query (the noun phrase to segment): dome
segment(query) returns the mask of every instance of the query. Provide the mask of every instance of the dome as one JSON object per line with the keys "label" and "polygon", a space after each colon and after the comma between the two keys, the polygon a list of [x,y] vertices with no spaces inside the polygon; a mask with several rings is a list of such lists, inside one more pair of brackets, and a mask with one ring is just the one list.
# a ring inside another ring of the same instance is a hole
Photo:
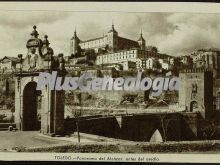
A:
{"label": "dome", "polygon": [[27,42],[26,46],[27,48],[34,47],[41,47],[42,45],[42,40],[40,39],[29,39]]}
{"label": "dome", "polygon": [[50,46],[49,48],[50,41],[49,43],[48,37],[46,34],[45,37],[43,38],[45,38],[42,43],[43,45],[42,46],[42,50],[41,48],[42,53],[45,57],[45,60],[50,60],[47,58],[50,58],[48,57],[54,54],[54,53],[52,48]]}
{"label": "dome", "polygon": [[33,27],[33,29],[34,29],[31,34],[31,36],[33,36],[37,37],[39,34],[36,29],[37,28],[35,24]]}
{"label": "dome", "polygon": [[48,46],[50,44],[48,40],[48,36],[46,35],[44,36],[45,40],[44,39],[42,43],[44,44],[42,45],[47,45]]}
{"label": "dome", "polygon": [[39,33],[38,33],[36,29],[38,27],[34,26],[33,27],[34,30],[31,32],[31,37],[27,42],[26,46],[27,48],[34,47],[41,47],[42,45],[42,40],[38,38]]}

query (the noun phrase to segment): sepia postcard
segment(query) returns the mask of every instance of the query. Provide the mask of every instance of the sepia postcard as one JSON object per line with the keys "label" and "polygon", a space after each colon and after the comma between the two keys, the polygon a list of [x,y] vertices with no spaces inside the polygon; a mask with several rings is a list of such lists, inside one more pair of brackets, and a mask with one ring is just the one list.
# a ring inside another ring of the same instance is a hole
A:
{"label": "sepia postcard", "polygon": [[220,145],[220,4],[211,3],[125,2],[0,2],[0,142],[0,160],[72,161],[127,162],[187,162],[219,163]]}

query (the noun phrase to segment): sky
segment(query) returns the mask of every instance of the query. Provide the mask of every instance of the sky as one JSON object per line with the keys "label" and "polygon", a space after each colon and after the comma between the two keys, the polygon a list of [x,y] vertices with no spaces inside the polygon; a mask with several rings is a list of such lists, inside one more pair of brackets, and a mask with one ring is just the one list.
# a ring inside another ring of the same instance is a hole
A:
{"label": "sky", "polygon": [[175,56],[184,55],[201,48],[220,48],[220,14],[203,14],[181,13],[143,13],[121,12],[73,12],[51,11],[0,11],[0,58],[7,56],[16,56],[21,53],[25,55],[27,53],[26,44],[33,29],[33,25],[37,25],[37,30],[39,34],[39,38],[43,39],[44,35],[47,34],[52,47],[54,50],[55,54],[62,53],[65,55],[70,55],[70,39],[73,35],[76,26],[77,36],[82,40],[86,40],[96,37],[100,37],[110,29],[113,21],[115,28],[118,32],[119,36],[135,40],[139,38],[141,28],[147,45],[156,46],[160,52]]}

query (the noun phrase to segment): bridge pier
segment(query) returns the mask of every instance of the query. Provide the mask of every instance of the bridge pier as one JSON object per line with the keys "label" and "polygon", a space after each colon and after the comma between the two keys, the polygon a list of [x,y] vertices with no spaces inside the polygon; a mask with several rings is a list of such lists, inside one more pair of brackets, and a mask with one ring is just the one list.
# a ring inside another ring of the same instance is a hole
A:
{"label": "bridge pier", "polygon": [[[128,116],[124,116],[122,117],[121,138],[123,139],[135,141],[150,141],[151,138],[154,132],[157,130],[159,131],[163,139],[163,141],[172,141],[189,140],[193,140],[197,139],[197,117],[193,114],[191,115],[189,120],[183,115],[179,113],[170,113],[158,114],[154,113],[156,114],[145,114]],[[186,120],[188,122],[182,122]],[[193,134],[190,133],[193,132]]]}

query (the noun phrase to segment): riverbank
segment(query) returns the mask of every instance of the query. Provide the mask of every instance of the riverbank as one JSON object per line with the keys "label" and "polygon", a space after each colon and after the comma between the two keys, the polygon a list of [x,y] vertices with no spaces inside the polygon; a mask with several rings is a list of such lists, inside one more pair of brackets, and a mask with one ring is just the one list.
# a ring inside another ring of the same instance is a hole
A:
{"label": "riverbank", "polygon": [[81,143],[64,145],[60,145],[49,147],[43,147],[27,148],[20,152],[52,152],[73,153],[220,153],[220,143],[219,139],[218,141],[213,140],[211,141],[194,141],[170,142],[160,143],[138,142],[109,142],[87,143]]}

